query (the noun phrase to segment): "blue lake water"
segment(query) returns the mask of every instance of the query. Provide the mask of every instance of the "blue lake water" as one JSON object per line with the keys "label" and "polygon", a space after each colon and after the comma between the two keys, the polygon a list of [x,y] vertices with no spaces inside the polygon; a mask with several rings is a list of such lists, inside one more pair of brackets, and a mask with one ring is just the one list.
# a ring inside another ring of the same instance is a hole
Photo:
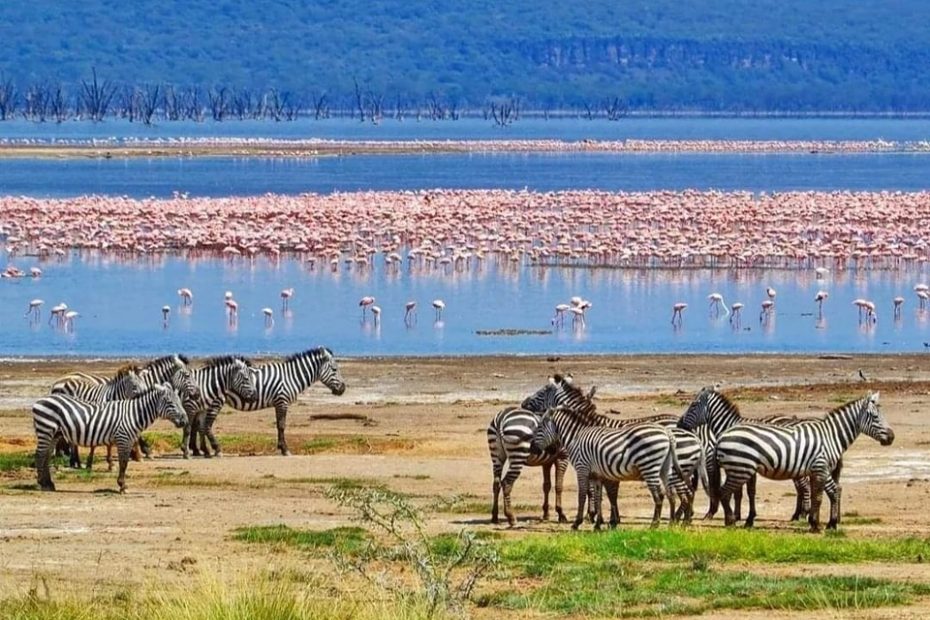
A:
{"label": "blue lake water", "polygon": [[85,159],[69,160],[25,159],[0,160],[0,195],[27,195],[39,197],[62,197],[92,194],[169,197],[175,191],[201,196],[319,193],[365,190],[404,190],[438,188],[530,189],[540,191],[591,189],[618,191],[704,189],[764,191],[810,190],[923,190],[930,187],[930,154],[788,154],[766,155],[689,153],[685,154],[515,154],[365,155],[308,159],[233,159],[229,158]]}
{"label": "blue lake water", "polygon": [[[288,258],[279,263],[165,258],[131,262],[77,253],[62,263],[16,257],[12,262],[23,270],[39,263],[45,273],[41,279],[0,280],[0,356],[96,355],[154,355],[177,350],[194,354],[291,352],[324,343],[341,355],[462,354],[829,352],[916,352],[930,339],[930,314],[918,308],[912,285],[929,277],[922,271],[836,273],[823,282],[806,272],[542,269],[528,266],[500,271],[490,261],[483,271],[453,274],[385,273],[378,258],[373,273],[310,271]],[[0,195],[71,196],[94,193],[144,197],[186,192],[196,196],[437,188],[528,188],[542,191],[585,188],[609,190],[708,189],[766,191],[797,190],[924,190],[930,188],[930,156],[917,154],[799,155],[688,154],[531,154],[363,156],[294,159],[0,160]],[[482,121],[363,124],[351,121],[168,123],[151,128],[125,122],[44,124],[0,122],[0,138],[60,138],[222,136],[371,139],[473,138],[850,139],[926,140],[930,135],[930,120],[842,119],[688,119],[626,119],[620,122],[524,120],[502,130]],[[554,306],[577,294],[593,301],[585,329],[552,328]],[[747,305],[741,325],[709,316],[706,296],[713,291]],[[81,313],[71,334],[47,325],[48,308],[62,301]],[[384,311],[380,325],[361,320],[358,299],[373,294]],[[860,323],[852,299],[871,298],[878,304],[878,323]],[[768,285],[778,289],[776,316],[760,324],[759,307]],[[242,312],[234,329],[226,321],[223,292],[233,290]],[[477,330],[503,329],[551,330],[550,334],[508,337],[476,335]],[[44,298],[43,320],[33,323],[23,316],[30,298]],[[403,304],[412,298],[420,303],[418,322],[410,328],[403,324]],[[177,288],[192,287],[196,300],[189,314],[178,307]],[[296,288],[290,316],[281,315],[279,291]],[[689,303],[679,330],[670,325],[672,304]],[[831,293],[820,321],[813,298],[819,287]],[[430,302],[441,297],[448,306],[441,323],[436,324]],[[890,300],[897,294],[907,298],[900,320],[893,319]],[[261,307],[274,308],[275,326],[266,329]],[[172,306],[168,328],[162,326],[161,306]]]}
{"label": "blue lake water", "polygon": [[[810,271],[594,270],[529,267],[500,270],[491,262],[481,271],[443,274],[386,273],[380,259],[372,272],[307,271],[298,261],[186,260],[176,257],[130,263],[88,255],[63,262],[36,263],[24,257],[16,262],[23,269],[39,263],[45,274],[39,279],[0,280],[0,353],[4,356],[104,356],[153,355],[174,350],[198,355],[231,352],[250,354],[292,352],[325,343],[341,355],[359,356],[504,353],[519,354],[558,354],[562,353],[919,352],[930,339],[930,311],[918,309],[912,285],[927,278],[924,271],[837,273],[818,281]],[[593,301],[585,327],[554,328],[550,323],[556,303],[566,303],[573,294]],[[746,304],[740,324],[709,313],[707,294],[720,291],[728,304],[738,301]],[[80,313],[70,334],[47,324],[49,307],[63,301]],[[877,323],[859,322],[853,298],[871,298],[879,306]],[[371,294],[383,310],[380,325],[362,317],[357,300]],[[760,324],[759,310],[767,285],[777,289],[776,315]],[[238,323],[232,328],[227,321],[222,295],[232,290],[241,308]],[[551,330],[547,335],[481,336],[476,331],[498,329]],[[180,309],[176,290],[184,285],[193,289],[196,298],[189,314]],[[35,323],[22,315],[33,297],[45,299],[42,319]],[[409,299],[419,301],[418,320],[411,328],[404,325],[404,305]],[[290,315],[282,315],[279,292],[288,286],[295,289]],[[688,302],[680,329],[670,323],[674,302]],[[813,297],[820,287],[830,292],[821,321]],[[891,299],[898,294],[907,298],[900,319],[893,318]],[[431,300],[441,297],[447,305],[441,322],[436,322]],[[261,307],[274,308],[274,325],[266,329]],[[162,324],[161,307],[167,303],[172,309],[167,328]]]}

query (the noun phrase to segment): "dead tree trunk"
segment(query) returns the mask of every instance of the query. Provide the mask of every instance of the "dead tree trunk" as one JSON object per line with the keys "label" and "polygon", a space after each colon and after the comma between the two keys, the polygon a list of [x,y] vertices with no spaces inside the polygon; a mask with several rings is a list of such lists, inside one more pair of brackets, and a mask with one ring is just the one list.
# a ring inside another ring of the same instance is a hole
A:
{"label": "dead tree trunk", "polygon": [[16,88],[11,78],[4,78],[0,73],[0,121],[7,120],[15,115],[17,104],[17,93]]}
{"label": "dead tree trunk", "polygon": [[95,68],[92,71],[92,82],[88,82],[82,79],[82,85],[81,98],[85,113],[95,122],[99,122],[103,120],[111,104],[113,98],[116,92],[116,88],[108,79],[102,82],[98,81]]}

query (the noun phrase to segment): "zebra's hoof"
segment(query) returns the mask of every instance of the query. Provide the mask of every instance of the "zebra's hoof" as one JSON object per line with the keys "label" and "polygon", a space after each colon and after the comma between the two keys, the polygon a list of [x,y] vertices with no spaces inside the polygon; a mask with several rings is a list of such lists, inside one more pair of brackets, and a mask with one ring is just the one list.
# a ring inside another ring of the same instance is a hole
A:
{"label": "zebra's hoof", "polygon": [[564,515],[559,515],[558,520],[559,523],[567,523],[568,521],[567,517]]}
{"label": "zebra's hoof", "polygon": [[184,460],[188,460],[190,459],[190,455],[188,453],[184,453],[183,452],[182,457]]}
{"label": "zebra's hoof", "polygon": [[56,490],[54,484],[49,484],[47,485],[40,485],[40,490],[46,492],[53,492]]}
{"label": "zebra's hoof", "polygon": [[209,459],[209,458],[213,458],[213,456],[212,454],[208,452],[204,452],[203,455],[203,457]]}
{"label": "zebra's hoof", "polygon": [[216,458],[220,458],[223,456],[221,452],[220,451],[216,451],[214,454],[215,459]]}
{"label": "zebra's hoof", "polygon": [[831,520],[827,523],[826,528],[828,530],[836,530],[837,528],[838,522],[835,520]]}
{"label": "zebra's hoof", "polygon": [[495,525],[499,524],[499,519],[497,515],[491,517],[491,523]]}

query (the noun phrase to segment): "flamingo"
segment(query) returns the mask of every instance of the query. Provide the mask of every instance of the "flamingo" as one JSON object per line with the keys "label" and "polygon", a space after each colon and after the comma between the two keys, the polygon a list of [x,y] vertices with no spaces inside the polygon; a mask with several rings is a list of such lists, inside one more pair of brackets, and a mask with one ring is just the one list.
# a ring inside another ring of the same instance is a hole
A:
{"label": "flamingo", "polygon": [[168,319],[170,312],[171,309],[169,305],[164,305],[161,310],[163,315],[163,326],[167,327],[168,323]]}
{"label": "flamingo", "polygon": [[62,302],[57,305],[52,307],[50,311],[50,315],[48,323],[51,324],[53,319],[57,319],[56,322],[59,327],[63,326],[64,320],[64,314],[68,308],[67,304]]}
{"label": "flamingo", "polygon": [[37,278],[41,277],[43,272],[40,268],[36,267],[32,267],[31,269],[30,267],[30,276],[33,278]]}
{"label": "flamingo", "polygon": [[432,303],[436,313],[436,321],[440,321],[442,317],[442,313],[446,306],[445,302],[441,299],[435,299]]}
{"label": "flamingo", "polygon": [[770,300],[774,302],[777,294],[776,290],[772,287],[770,286],[766,288],[766,293]]}
{"label": "flamingo", "polygon": [[738,325],[741,321],[741,312],[744,306],[744,304],[740,302],[735,302],[737,303],[733,303],[731,307],[732,313],[730,317],[730,322]]}
{"label": "flamingo", "polygon": [[405,309],[404,322],[408,325],[416,319],[416,312],[417,302],[412,300],[405,303]]}
{"label": "flamingo", "polygon": [[816,267],[815,270],[815,275],[816,279],[824,279],[828,275],[830,270],[825,267]]}
{"label": "flamingo", "polygon": [[264,321],[266,327],[272,327],[274,323],[273,314],[273,310],[268,307],[264,307],[261,311],[265,317]]}
{"label": "flamingo", "polygon": [[28,308],[24,316],[32,314],[34,320],[39,320],[41,313],[41,307],[44,303],[44,300],[40,299],[34,299],[29,302]]}
{"label": "flamingo", "polygon": [[366,311],[369,306],[373,305],[375,301],[375,297],[371,296],[364,296],[359,300],[358,304],[362,309],[362,316],[364,319]]}
{"label": "flamingo", "polygon": [[574,327],[580,322],[581,327],[586,328],[585,313],[584,309],[579,306],[574,306],[569,308],[569,312],[573,315],[572,322],[572,326]]}
{"label": "flamingo", "polygon": [[183,306],[188,306],[192,305],[193,294],[190,288],[185,288],[178,289],[177,294],[181,297],[181,301]]}
{"label": "flamingo", "polygon": [[818,308],[821,315],[822,315],[822,305],[824,301],[828,298],[829,294],[828,291],[820,290],[816,293],[814,301],[818,303]]}
{"label": "flamingo", "polygon": [[376,305],[371,305],[371,312],[372,312],[375,324],[380,324],[381,308]]}
{"label": "flamingo", "polygon": [[926,290],[920,290],[916,291],[919,302],[919,309],[925,309],[928,299],[930,299],[930,293]]}
{"label": "flamingo", "polygon": [[852,303],[857,306],[859,314],[859,320],[862,321],[863,317],[863,312],[864,310],[866,319],[871,319],[874,323],[877,319],[875,312],[875,304],[868,300],[861,298],[857,298]]}
{"label": "flamingo", "polygon": [[237,321],[238,315],[238,304],[235,300],[231,299],[227,299],[225,302],[226,307],[229,321],[231,324]]}
{"label": "flamingo", "polygon": [[570,305],[562,303],[555,306],[555,314],[551,321],[552,325],[564,325],[564,313],[570,309]]}
{"label": "flamingo", "polygon": [[73,320],[81,315],[78,312],[73,310],[69,310],[64,313],[63,321],[64,319],[64,325],[67,331],[72,332],[73,330]]}
{"label": "flamingo", "polygon": [[721,305],[725,314],[725,315],[729,315],[730,312],[725,303],[722,294],[715,292],[708,295],[708,300],[710,300],[709,308],[713,308],[715,311],[715,315],[719,316]]}
{"label": "flamingo", "polygon": [[893,314],[895,318],[900,318],[901,314],[901,308],[905,300],[904,297],[898,296],[893,298]]}
{"label": "flamingo", "polygon": [[681,326],[682,320],[682,313],[688,306],[688,304],[683,302],[678,302],[673,305],[673,313],[671,321],[672,325],[676,325],[676,317],[677,319],[677,325]]}
{"label": "flamingo", "polygon": [[772,316],[774,305],[774,301],[770,299],[765,300],[761,303],[760,322],[766,319]]}
{"label": "flamingo", "polygon": [[286,311],[289,305],[289,301],[294,294],[294,287],[284,289],[280,292],[280,296],[282,300],[282,311]]}

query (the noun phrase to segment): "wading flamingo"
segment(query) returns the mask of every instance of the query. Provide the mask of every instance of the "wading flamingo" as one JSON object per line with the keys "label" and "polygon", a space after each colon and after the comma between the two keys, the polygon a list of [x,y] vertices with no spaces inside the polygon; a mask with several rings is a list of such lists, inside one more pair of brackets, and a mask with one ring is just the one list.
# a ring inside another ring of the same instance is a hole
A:
{"label": "wading flamingo", "polygon": [[272,327],[274,324],[273,311],[270,307],[266,307],[261,310],[264,316],[265,327]]}
{"label": "wading flamingo", "polygon": [[367,308],[372,305],[373,305],[375,301],[375,297],[371,296],[364,296],[359,300],[358,304],[362,309],[362,316],[364,319]]}
{"label": "wading flamingo", "polygon": [[829,294],[828,292],[823,290],[819,290],[816,294],[814,299],[818,306],[819,313],[822,315],[822,305],[824,301],[828,298]]}
{"label": "wading flamingo", "polygon": [[446,306],[445,302],[441,299],[436,299],[431,303],[435,310],[436,321],[440,321],[442,318],[442,313]]}
{"label": "wading flamingo", "polygon": [[376,305],[371,305],[371,311],[373,315],[374,321],[375,324],[379,324],[381,315],[381,308]]}
{"label": "wading flamingo", "polygon": [[182,306],[188,306],[192,305],[192,301],[193,295],[191,289],[186,287],[178,289],[177,293],[181,299]]}
{"label": "wading flamingo", "polygon": [[282,300],[282,311],[286,311],[289,306],[289,300],[293,297],[294,293],[294,287],[284,289],[280,292],[280,296]]}
{"label": "wading flamingo", "polygon": [[29,302],[28,308],[24,316],[34,315],[31,317],[35,320],[40,320],[41,308],[45,301],[41,299],[34,299]]}
{"label": "wading flamingo", "polygon": [[409,325],[416,320],[416,312],[417,302],[412,300],[405,303],[405,311],[404,320],[405,324]]}
{"label": "wading flamingo", "polygon": [[727,316],[730,312],[725,303],[722,294],[714,292],[707,296],[709,301],[710,301],[709,308],[715,310],[715,316],[719,316],[721,307]]}
{"label": "wading flamingo", "polygon": [[760,322],[769,318],[772,316],[775,302],[769,298],[768,300],[764,300],[761,304]]}
{"label": "wading flamingo", "polygon": [[905,300],[904,297],[898,296],[893,298],[893,316],[896,318],[900,318],[901,314],[901,308]]}
{"label": "wading flamingo", "polygon": [[671,324],[680,326],[682,323],[682,313],[688,306],[688,304],[683,302],[678,302],[673,305],[673,314],[671,320]]}

